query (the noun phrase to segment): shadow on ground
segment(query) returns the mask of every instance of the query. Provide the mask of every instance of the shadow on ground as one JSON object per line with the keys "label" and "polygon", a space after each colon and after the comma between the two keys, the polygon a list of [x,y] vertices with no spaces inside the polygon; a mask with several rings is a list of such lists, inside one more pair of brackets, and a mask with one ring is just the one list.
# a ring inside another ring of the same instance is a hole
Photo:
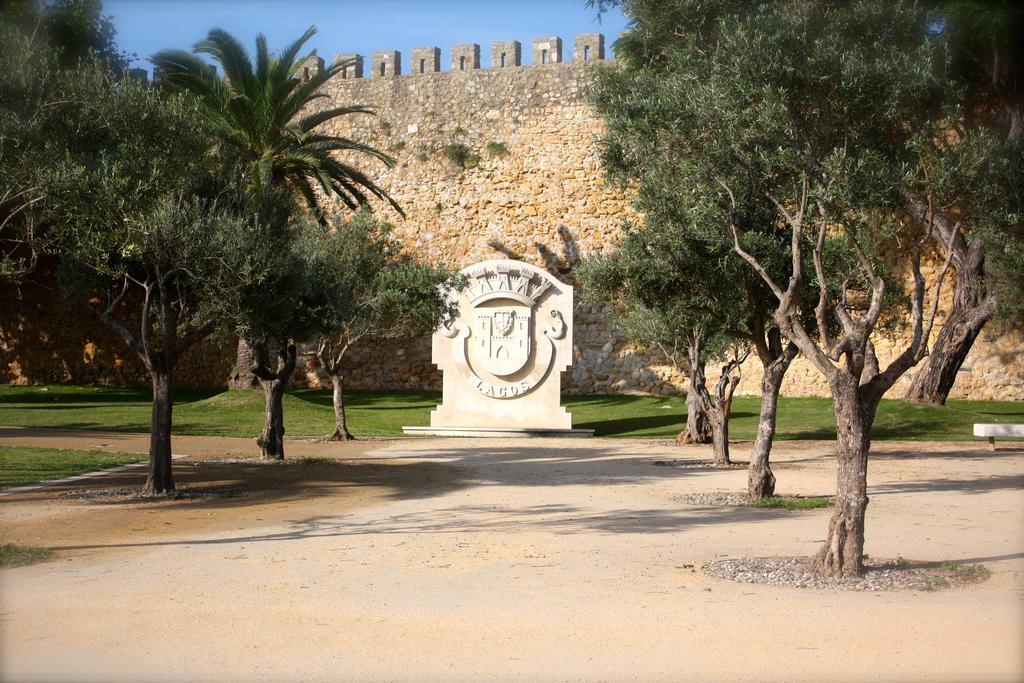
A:
{"label": "shadow on ground", "polygon": [[378,487],[390,490],[386,497],[396,500],[432,497],[471,484],[470,471],[460,466],[426,462],[384,464],[339,461],[318,458],[282,461],[175,462],[173,471],[180,499],[164,497],[142,498],[128,495],[112,496],[108,501],[89,495],[98,491],[140,489],[145,480],[145,467],[78,482],[53,486],[28,493],[20,493],[0,501],[0,505],[50,501],[56,496],[73,500],[80,494],[82,503],[105,506],[142,506],[148,508],[173,507],[184,505],[196,510],[208,510],[344,495],[346,490],[359,487]]}

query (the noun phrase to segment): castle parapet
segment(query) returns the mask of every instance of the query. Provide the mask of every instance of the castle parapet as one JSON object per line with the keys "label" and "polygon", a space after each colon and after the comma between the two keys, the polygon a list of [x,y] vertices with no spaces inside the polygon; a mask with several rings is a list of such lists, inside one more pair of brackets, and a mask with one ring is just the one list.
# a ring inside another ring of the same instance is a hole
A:
{"label": "castle parapet", "polygon": [[[573,63],[587,63],[606,59],[604,34],[599,33],[577,34],[574,42],[572,58]],[[369,72],[365,75],[371,78],[392,78],[402,75],[401,53],[397,50],[372,51],[369,61]],[[563,63],[563,40],[558,36],[536,37],[532,42],[532,66]],[[522,44],[517,40],[492,41],[490,68],[522,67]],[[478,43],[452,44],[450,52],[450,70],[454,72],[477,70],[481,68],[481,49]],[[441,49],[435,46],[413,48],[409,70],[410,75],[416,75],[441,72]],[[338,73],[341,79],[364,78],[364,63],[362,56],[353,53],[335,54],[335,61],[342,60],[352,62]],[[324,68],[323,61],[315,62],[311,57],[300,72],[304,78]]]}
{"label": "castle parapet", "polygon": [[520,41],[511,40],[509,41],[497,41],[492,43],[491,48],[491,68],[497,68],[516,67],[521,66],[522,48]]}
{"label": "castle parapet", "polygon": [[401,53],[396,50],[386,50],[382,51],[374,51],[371,55],[371,77],[376,78],[384,78],[393,77],[401,75]]}
{"label": "castle parapet", "polygon": [[562,62],[562,41],[560,37],[556,36],[535,38],[533,41],[532,62],[534,66]]}
{"label": "castle parapet", "polygon": [[468,44],[456,44],[451,47],[451,71],[463,71],[476,69],[480,69],[480,48],[479,44],[473,43]]}
{"label": "castle parapet", "polygon": [[590,33],[588,34],[578,34],[575,39],[573,57],[574,61],[581,62],[586,62],[605,59],[605,47],[603,34],[597,33]]}
{"label": "castle parapet", "polygon": [[413,48],[410,69],[413,74],[433,73],[441,71],[440,62],[440,48],[433,46],[429,47],[419,48]]}
{"label": "castle parapet", "polygon": [[340,78],[345,80],[356,78],[363,78],[364,61],[362,56],[354,53],[344,53],[340,54],[335,54],[334,59],[335,63],[343,63],[344,65],[337,75]]}

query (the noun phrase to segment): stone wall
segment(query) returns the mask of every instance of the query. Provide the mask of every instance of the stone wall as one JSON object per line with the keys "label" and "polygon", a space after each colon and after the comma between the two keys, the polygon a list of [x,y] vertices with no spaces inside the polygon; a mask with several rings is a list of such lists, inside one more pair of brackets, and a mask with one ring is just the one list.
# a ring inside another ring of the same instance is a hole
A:
{"label": "stone wall", "polygon": [[[0,383],[17,384],[69,383],[76,384],[143,385],[149,381],[141,362],[114,333],[99,320],[96,313],[99,300],[88,302],[76,297],[68,297],[56,286],[51,269],[45,264],[20,291],[0,282]],[[206,341],[190,349],[180,360],[175,381],[180,386],[216,386],[224,384],[234,361],[234,340]]]}
{"label": "stone wall", "polygon": [[[621,236],[622,221],[632,216],[628,195],[603,181],[596,145],[602,126],[585,100],[593,65],[582,60],[602,61],[605,46],[598,33],[577,36],[571,61],[562,61],[562,43],[551,36],[533,41],[534,62],[546,51],[547,65],[519,66],[521,45],[512,40],[492,44],[491,68],[477,69],[476,45],[461,45],[464,70],[438,71],[442,62],[436,48],[419,48],[408,75],[401,75],[401,56],[395,51],[374,52],[365,68],[357,54],[348,71],[333,79],[318,106],[370,105],[378,116],[352,115],[328,124],[332,131],[371,143],[395,156],[399,163],[391,170],[357,157],[352,160],[391,193],[407,212],[404,220],[385,206],[377,206],[378,215],[390,222],[407,250],[428,261],[459,267],[490,258],[513,257],[538,265],[573,285],[573,265],[582,253],[613,250]],[[134,383],[146,381],[138,362],[127,354],[121,342],[93,323],[92,313],[65,302],[54,292],[18,302],[9,292],[0,292],[0,382]],[[634,348],[610,325],[606,310],[576,303],[574,365],[563,377],[563,390],[573,393],[678,393],[686,383],[657,350]],[[953,397],[1024,399],[1024,338],[1020,330],[1000,330],[990,324],[976,344],[953,391]],[[429,338],[397,343],[366,343],[350,352],[346,382],[353,388],[440,388],[440,375],[431,363]],[[183,362],[180,384],[222,385],[233,360],[232,342],[195,348]],[[790,369],[782,391],[787,395],[824,395],[828,389],[819,374],[801,358]],[[754,358],[745,367],[740,393],[759,393],[760,371]],[[297,373],[297,382],[319,385],[315,361],[307,355]],[[877,349],[882,360],[893,355],[893,342],[880,337]],[[305,66],[313,71],[324,67],[317,57]],[[898,398],[910,376],[890,393]]]}
{"label": "stone wall", "polygon": [[[398,201],[407,214],[404,220],[386,207],[376,209],[381,217],[393,223],[396,237],[421,258],[460,267],[488,258],[511,257],[534,263],[572,284],[572,267],[581,252],[613,247],[621,232],[621,222],[630,212],[627,194],[603,182],[595,142],[602,129],[585,102],[590,66],[580,61],[534,66],[448,71],[387,78],[335,79],[322,106],[358,103],[376,108],[377,116],[350,116],[333,124],[330,131],[370,142],[399,159],[390,171],[355,158]],[[610,349],[623,341],[607,326],[603,311],[577,305],[575,334],[577,362],[564,379],[567,392],[608,392],[619,375],[631,378],[630,389],[649,391],[676,391],[643,368],[657,357],[642,351],[614,359]],[[440,375],[429,361],[429,339],[406,344],[367,345],[352,352],[347,379],[351,386],[439,387]]]}
{"label": "stone wall", "polygon": [[[372,106],[378,114],[351,116],[329,123],[331,131],[367,141],[397,157],[398,165],[391,170],[352,158],[396,198],[408,215],[404,220],[384,206],[377,209],[380,216],[394,223],[395,233],[408,250],[429,261],[461,267],[480,260],[508,255],[540,266],[573,284],[572,265],[581,253],[613,250],[621,235],[621,222],[632,215],[627,194],[604,183],[595,143],[603,128],[585,99],[594,66],[578,58],[587,44],[595,62],[603,57],[603,45],[594,34],[576,39],[575,60],[541,65],[535,53],[533,66],[458,70],[358,79],[336,79],[329,84],[323,107],[357,104]],[[678,393],[686,383],[659,351],[632,347],[608,322],[607,310],[576,304],[575,364],[562,379],[569,393]],[[1024,337],[1019,330],[998,330],[991,326],[976,344],[953,391],[953,397],[1024,399]],[[428,339],[405,345],[368,346],[353,353],[348,377],[351,387],[439,387],[439,375],[430,363]],[[790,369],[783,390],[788,395],[825,395],[828,389],[817,371],[801,358]],[[754,357],[746,363],[740,393],[759,394],[760,368]],[[891,357],[898,342],[880,337],[877,346],[881,360]],[[909,374],[891,394],[897,398],[910,380]],[[540,44],[556,45],[553,37],[534,41],[534,53]],[[561,50],[551,49],[549,61],[561,58]],[[315,372],[307,368],[307,378],[315,384]]]}

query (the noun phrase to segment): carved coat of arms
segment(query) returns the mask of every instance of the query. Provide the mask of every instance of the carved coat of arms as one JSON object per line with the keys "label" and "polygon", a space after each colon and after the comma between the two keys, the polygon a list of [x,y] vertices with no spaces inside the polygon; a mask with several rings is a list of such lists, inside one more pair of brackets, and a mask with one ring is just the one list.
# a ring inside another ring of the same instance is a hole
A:
{"label": "carved coat of arms", "polygon": [[531,322],[532,308],[518,304],[512,300],[499,300],[491,302],[496,305],[481,306],[475,309],[476,329],[472,338],[470,354],[474,364],[495,375],[505,377],[513,374],[522,369],[529,359],[532,348]]}
{"label": "carved coat of arms", "polygon": [[[443,400],[431,414],[428,433],[447,435],[500,436],[523,433],[573,433],[571,416],[560,404],[561,376],[573,360],[572,325],[574,288],[558,280],[542,269],[520,261],[488,260],[462,268],[463,286],[445,292],[453,306],[453,315],[442,323],[432,338],[432,360],[443,373]],[[407,428],[408,433],[418,433],[417,428]]]}

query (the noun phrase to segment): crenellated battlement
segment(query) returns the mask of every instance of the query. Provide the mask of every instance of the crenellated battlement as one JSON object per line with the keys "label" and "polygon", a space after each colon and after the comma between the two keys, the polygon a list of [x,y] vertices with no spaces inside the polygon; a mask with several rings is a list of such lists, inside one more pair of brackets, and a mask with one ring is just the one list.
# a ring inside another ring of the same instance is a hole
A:
{"label": "crenellated battlement", "polygon": [[[441,49],[436,46],[413,48],[409,65],[404,68],[401,51],[397,50],[372,51],[368,59],[358,53],[335,53],[334,62],[344,61],[348,65],[334,78],[346,80],[365,78],[393,78],[401,76],[414,76],[445,71],[470,71],[484,69],[481,63],[481,46],[476,43],[461,43],[450,46],[450,69],[442,69]],[[546,66],[564,63],[563,42],[559,36],[546,36],[533,39],[531,47],[532,65],[522,64],[522,44],[515,40],[496,41],[490,45],[490,65],[485,69]],[[572,63],[605,61],[605,37],[599,33],[576,34],[572,54]],[[314,51],[299,68],[298,76],[304,80],[324,70],[330,65]],[[146,69],[132,68],[127,75],[134,80],[148,81]],[[158,70],[154,70],[153,82],[159,82],[162,77]]]}
{"label": "crenellated battlement", "polygon": [[[557,36],[536,37],[532,42],[532,65],[522,65],[522,44],[517,40],[496,41],[491,44],[489,69],[543,66],[563,63],[563,40]],[[400,50],[375,51],[371,53],[370,64],[367,75],[371,78],[392,78],[405,75],[410,76],[441,72],[441,49],[436,46],[413,48],[409,74],[403,73]],[[605,61],[605,40],[603,34],[597,33],[577,34],[573,48],[572,61],[577,62]],[[481,46],[476,43],[453,44],[450,49],[450,71],[468,71],[481,69]],[[362,64],[362,56],[351,54],[346,57],[358,58]],[[363,75],[349,75],[345,78],[359,78]]]}

